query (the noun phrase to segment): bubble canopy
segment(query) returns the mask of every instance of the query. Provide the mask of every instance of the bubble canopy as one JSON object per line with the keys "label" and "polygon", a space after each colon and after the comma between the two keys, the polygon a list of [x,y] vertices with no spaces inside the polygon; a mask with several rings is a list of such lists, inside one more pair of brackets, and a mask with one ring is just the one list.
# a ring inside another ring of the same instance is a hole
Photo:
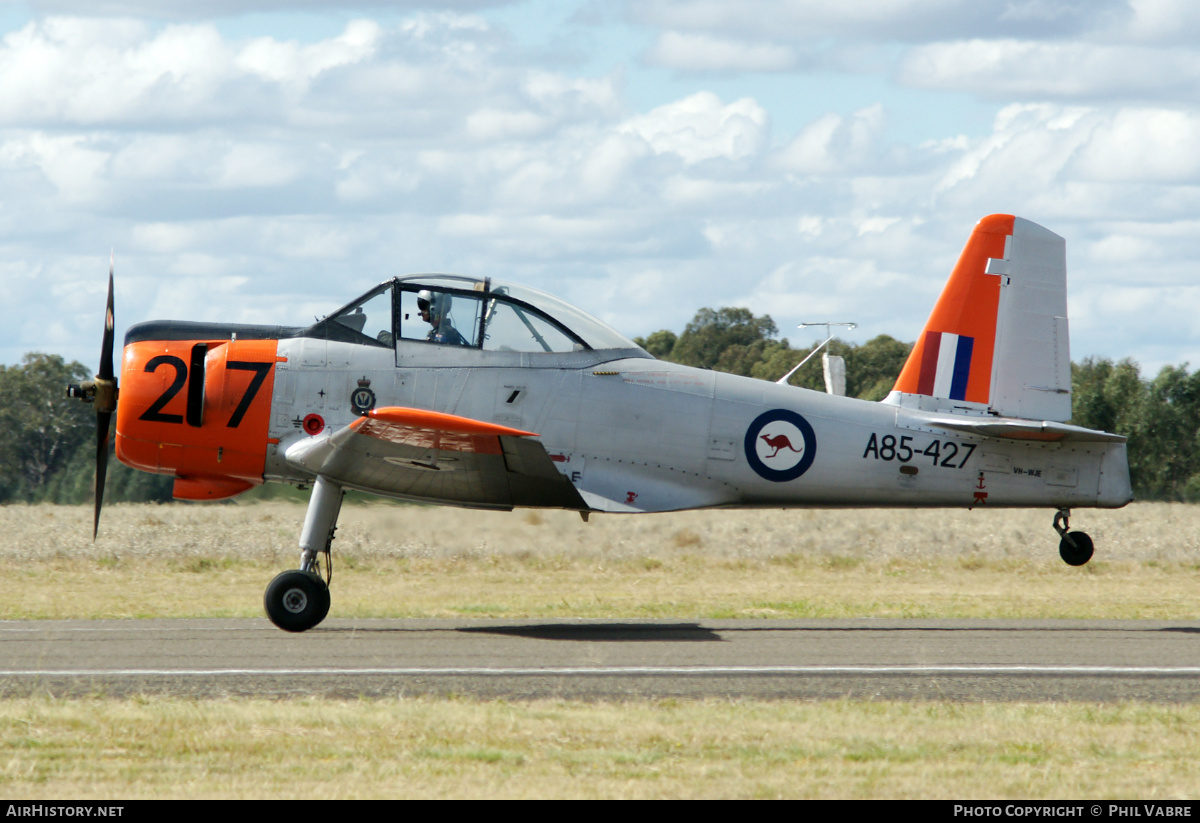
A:
{"label": "bubble canopy", "polygon": [[[392,346],[396,340],[427,342],[453,341],[453,345],[502,351],[556,352],[590,350],[640,350],[636,343],[596,318],[558,298],[534,289],[490,279],[448,274],[419,274],[390,279],[317,324],[341,337],[349,331],[355,342]],[[429,310],[431,300],[434,307],[434,327],[445,321],[452,327],[452,334],[443,325],[435,336],[431,329]]]}

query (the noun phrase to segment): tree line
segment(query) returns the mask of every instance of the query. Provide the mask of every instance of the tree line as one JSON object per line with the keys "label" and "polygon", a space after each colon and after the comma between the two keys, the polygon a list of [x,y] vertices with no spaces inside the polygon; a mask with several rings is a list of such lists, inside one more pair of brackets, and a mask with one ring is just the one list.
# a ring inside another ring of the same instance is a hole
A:
{"label": "tree line", "polygon": [[[1143,378],[1134,361],[1090,358],[1072,364],[1073,424],[1127,435],[1132,486],[1140,499],[1200,501],[1200,373],[1189,374],[1186,365],[1164,368],[1152,379]],[[30,352],[18,366],[0,366],[0,503],[23,502],[85,503],[93,500],[96,442],[96,416],[90,406],[65,398],[65,384],[89,379],[91,370],[76,362],[67,363],[59,356]],[[666,361],[774,381],[779,379],[817,347],[793,348],[768,315],[756,316],[746,308],[701,309],[680,334],[665,329],[635,340],[651,354]],[[913,345],[882,335],[860,345],[834,340],[827,349],[846,360],[846,395],[876,402],[887,396]],[[170,501],[173,478],[137,472],[110,458],[105,497],[108,502]],[[793,385],[824,391],[823,373],[817,356],[788,380]]]}
{"label": "tree line", "polygon": [[[61,356],[29,352],[18,366],[0,366],[0,504],[18,502],[83,503],[93,501],[97,440],[97,420],[93,407],[65,397],[67,383],[79,383],[92,377],[89,369],[78,362],[66,363]],[[139,472],[122,465],[110,455],[105,490],[105,501],[118,502],[170,501],[173,478]]]}

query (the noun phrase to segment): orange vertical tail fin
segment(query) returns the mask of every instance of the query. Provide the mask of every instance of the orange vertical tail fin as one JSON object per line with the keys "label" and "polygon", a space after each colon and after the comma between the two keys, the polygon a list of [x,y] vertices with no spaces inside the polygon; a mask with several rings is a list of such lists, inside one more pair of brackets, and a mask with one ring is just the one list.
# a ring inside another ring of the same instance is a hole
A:
{"label": "orange vertical tail fin", "polygon": [[1070,368],[1066,310],[1065,242],[1059,236],[1027,220],[1009,215],[991,215],[978,222],[896,383],[888,402],[946,411],[988,411],[1007,416],[1063,421],[1070,418]]}

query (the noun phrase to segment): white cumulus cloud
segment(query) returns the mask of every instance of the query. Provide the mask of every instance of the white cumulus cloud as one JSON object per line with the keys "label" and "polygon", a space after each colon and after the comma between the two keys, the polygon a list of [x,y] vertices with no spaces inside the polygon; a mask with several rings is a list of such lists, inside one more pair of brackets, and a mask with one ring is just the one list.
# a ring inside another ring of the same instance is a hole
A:
{"label": "white cumulus cloud", "polygon": [[804,128],[779,154],[777,162],[782,169],[801,174],[824,175],[864,170],[875,160],[885,123],[883,107],[877,104],[846,117],[832,113],[824,115]]}
{"label": "white cumulus cloud", "polygon": [[1134,15],[1126,0],[896,0],[879,0],[869,3],[855,3],[842,0],[741,0],[735,4],[718,0],[641,0],[626,7],[631,19],[668,30],[703,31],[716,35],[812,41],[833,37],[912,42],[980,36],[1023,36],[1042,39],[1072,35],[1127,23]]}
{"label": "white cumulus cloud", "polygon": [[766,111],[752,99],[744,98],[726,105],[712,92],[700,92],[673,103],[658,107],[643,115],[629,119],[621,127],[621,132],[639,135],[659,154],[675,154],[688,164],[716,158],[740,160],[760,152],[767,137],[768,118]]}
{"label": "white cumulus cloud", "polygon": [[[1074,352],[1178,361],[1169,353],[1200,350],[1200,294],[1191,284],[1200,255],[1199,117],[1191,41],[1168,35],[1169,20],[1192,26],[1183,6],[1160,0],[1085,5],[1067,0],[984,2],[893,0],[868,6],[810,0],[742,4],[651,0],[625,9],[641,25],[620,55],[605,51],[618,39],[607,26],[538,41],[553,20],[517,33],[484,16],[432,11],[379,15],[361,9],[317,23],[308,39],[231,35],[232,29],[192,11],[167,25],[158,19],[37,17],[0,33],[0,285],[11,298],[0,306],[0,363],[46,348],[92,361],[109,248],[117,249],[118,324],[167,317],[303,324],[391,275],[424,269],[486,274],[557,292],[633,335],[684,327],[698,308],[741,304],[772,315],[784,333],[819,314],[859,322],[858,341],[883,333],[910,340],[917,333],[976,219],[995,211],[1021,214],[1068,238]],[[985,101],[976,120],[939,118],[968,97]],[[1164,306],[1164,325],[1129,316],[1129,306]],[[786,71],[805,81],[804,109]],[[67,320],[96,314],[93,328]]]}
{"label": "white cumulus cloud", "polygon": [[706,34],[694,34],[669,31],[661,34],[645,55],[650,64],[691,71],[735,71],[776,72],[794,68],[799,60],[793,47],[770,42],[742,42]]}
{"label": "white cumulus cloud", "polygon": [[1194,49],[1082,43],[1044,43],[1015,40],[972,40],[924,45],[912,49],[901,62],[897,75],[899,82],[914,87],[968,92],[982,97],[1000,99],[1090,99],[1175,98],[1195,100],[1200,92],[1200,51]]}

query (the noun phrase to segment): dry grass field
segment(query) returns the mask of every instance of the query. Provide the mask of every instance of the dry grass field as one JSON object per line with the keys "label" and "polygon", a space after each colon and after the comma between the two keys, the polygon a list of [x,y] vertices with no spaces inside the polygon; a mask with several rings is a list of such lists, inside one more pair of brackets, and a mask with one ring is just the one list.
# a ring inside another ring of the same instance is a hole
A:
{"label": "dry grass field", "polygon": [[[26,699],[0,701],[0,793],[13,797],[100,799],[148,797],[698,797],[1195,798],[1200,790],[1200,706],[756,701],[508,702],[444,698],[332,701],[112,699],[97,696],[86,700]],[[1197,618],[1200,614],[1200,506],[1137,504],[1115,512],[1077,511],[1073,523],[1096,540],[1097,558],[1081,569],[1060,562],[1049,511],[801,511],[709,512],[633,517],[593,516],[591,524],[563,512],[487,513],[415,506],[347,505],[335,547],[333,616],[813,617],[830,616]],[[6,570],[0,619],[260,616],[262,589],[273,574],[295,565],[302,505],[272,502],[247,505],[110,506],[93,545],[89,508],[0,506],[1,558]]]}
{"label": "dry grass field", "polygon": [[508,702],[422,699],[363,701],[191,701],[94,699],[68,702],[29,700],[0,702],[0,795],[49,799],[218,798],[927,798],[970,799],[1115,798],[1152,800],[1195,798],[1200,788],[1200,707],[1195,706],[749,701],[658,701],[586,704],[557,701]]}
{"label": "dry grass field", "polygon": [[[1068,567],[1058,558],[1051,510],[942,511],[822,510],[699,512],[640,516],[594,515],[588,524],[572,513],[556,511],[481,512],[449,508],[379,504],[345,506],[334,543],[333,617],[390,617],[1012,617],[1191,619],[1200,616],[1200,506],[1146,503],[1115,511],[1077,510],[1072,525],[1090,533],[1098,546],[1094,561],[1082,568]],[[0,618],[245,617],[260,615],[262,590],[273,575],[298,563],[297,539],[304,507],[295,503],[267,502],[244,505],[118,505],[105,508],[99,540],[90,540],[91,512],[86,507],[0,506],[0,558],[7,572]]]}

